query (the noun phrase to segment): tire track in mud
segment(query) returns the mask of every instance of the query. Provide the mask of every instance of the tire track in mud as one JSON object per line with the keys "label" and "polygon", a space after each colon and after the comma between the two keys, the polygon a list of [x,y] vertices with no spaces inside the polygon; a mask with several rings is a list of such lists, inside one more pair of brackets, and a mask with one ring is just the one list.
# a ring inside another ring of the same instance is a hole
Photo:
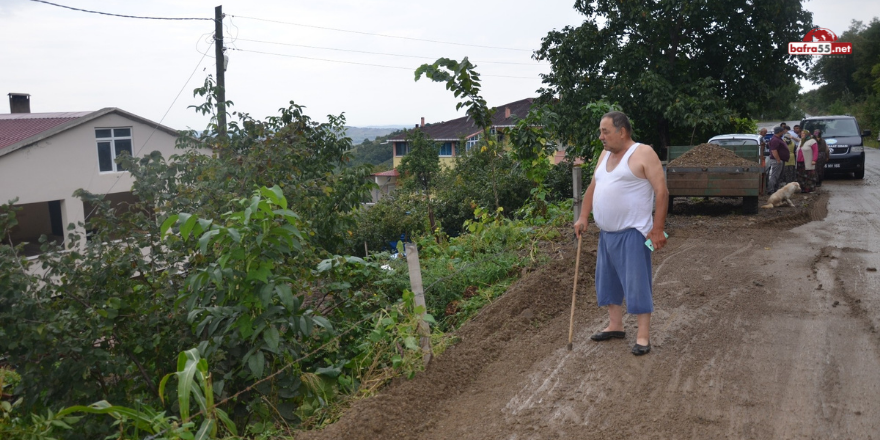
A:
{"label": "tire track in mud", "polygon": [[866,327],[867,331],[875,335],[874,341],[880,350],[880,332],[869,311],[865,304],[870,298],[864,298],[857,293],[861,291],[876,292],[880,291],[880,282],[871,279],[866,275],[867,267],[858,255],[865,254],[872,254],[869,250],[853,248],[839,248],[830,246],[822,248],[813,260],[811,268],[819,284],[816,290],[829,290],[833,308],[841,306],[846,308],[850,316],[858,320]]}
{"label": "tire track in mud", "polygon": [[[777,350],[788,355],[779,359],[786,373],[777,377],[783,386],[770,382],[765,385],[768,393],[777,397],[767,402],[777,409],[780,417],[771,423],[773,433],[767,438],[868,438],[878,431],[876,397],[880,387],[880,379],[875,373],[880,365],[880,344],[876,333],[878,312],[865,307],[866,300],[876,302],[877,289],[859,288],[873,282],[864,272],[864,258],[877,258],[875,253],[851,245],[855,243],[878,243],[876,230],[868,219],[880,212],[880,205],[866,188],[871,182],[841,181],[829,184],[833,192],[826,222],[812,223],[791,231],[794,235],[773,250],[772,272],[785,275],[775,277],[772,289],[786,292],[768,306],[777,319],[763,323],[762,333],[768,333],[756,351],[760,357],[772,357]],[[772,368],[765,364],[756,366],[755,377],[773,374]],[[807,245],[808,252],[795,241]]]}

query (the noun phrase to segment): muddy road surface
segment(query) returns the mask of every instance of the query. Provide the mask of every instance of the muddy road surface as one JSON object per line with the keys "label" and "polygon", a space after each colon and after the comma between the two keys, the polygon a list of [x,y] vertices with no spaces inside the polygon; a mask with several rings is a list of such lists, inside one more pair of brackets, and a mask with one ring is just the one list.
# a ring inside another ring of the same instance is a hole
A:
{"label": "muddy road surface", "polygon": [[763,220],[679,215],[670,218],[668,246],[654,255],[655,309],[652,325],[652,353],[638,358],[630,353],[636,334],[635,317],[626,315],[627,339],[595,343],[588,336],[606,326],[606,312],[596,307],[593,279],[596,233],[585,239],[581,265],[573,351],[566,350],[575,246],[571,243],[557,245],[554,262],[520,279],[505,295],[457,332],[462,339],[413,380],[396,382],[376,397],[357,401],[341,420],[323,430],[299,436],[310,439],[495,439],[504,440],[636,438],[641,439],[880,439],[880,271],[880,151],[870,149],[865,180],[826,180],[819,195],[795,197],[807,210],[763,213]]}

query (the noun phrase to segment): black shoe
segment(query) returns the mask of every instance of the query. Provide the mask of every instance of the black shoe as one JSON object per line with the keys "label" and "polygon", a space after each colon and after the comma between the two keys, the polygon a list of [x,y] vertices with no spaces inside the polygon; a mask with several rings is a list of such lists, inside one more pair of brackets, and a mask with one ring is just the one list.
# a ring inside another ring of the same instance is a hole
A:
{"label": "black shoe", "polygon": [[612,331],[604,332],[605,331],[594,334],[589,338],[595,341],[603,341],[615,338],[620,339],[624,339],[626,335],[625,336],[625,331]]}
{"label": "black shoe", "polygon": [[639,356],[644,355],[650,352],[651,350],[651,346],[649,342],[648,345],[644,346],[637,343],[633,347],[632,351],[632,355]]}

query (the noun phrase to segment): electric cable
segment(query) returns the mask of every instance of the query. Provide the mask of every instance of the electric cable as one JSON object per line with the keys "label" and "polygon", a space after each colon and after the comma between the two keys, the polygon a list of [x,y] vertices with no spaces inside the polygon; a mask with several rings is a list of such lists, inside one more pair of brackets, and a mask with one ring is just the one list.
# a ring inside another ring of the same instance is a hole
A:
{"label": "electric cable", "polygon": [[232,16],[229,16],[229,24],[228,26],[224,20],[223,24],[227,34],[232,35],[229,25],[235,28],[235,36],[231,38],[230,42],[224,39],[224,43],[234,45],[237,40],[240,33],[240,28],[233,23]]}
{"label": "electric cable", "polygon": [[326,30],[364,35],[377,36],[382,37],[434,43],[460,46],[513,51],[534,52],[529,49],[512,48],[493,46],[479,45],[451,42],[436,40],[407,37],[357,31],[304,24],[274,20],[235,15],[230,16],[246,19],[305,27]]}
{"label": "electric cable", "polygon": [[[206,56],[211,59],[215,59],[215,56],[208,55],[210,48],[213,44],[215,40],[213,35],[215,35],[213,31],[202,34],[197,41],[196,46],[196,50],[197,52]],[[204,42],[208,44],[208,47],[205,52],[199,51],[199,46],[200,42]]]}
{"label": "electric cable", "polygon": [[[367,66],[411,71],[412,73],[413,69],[409,67],[393,66],[377,64],[327,59],[301,56],[275,53],[242,49],[228,48],[231,50],[268,55],[320,61]],[[517,79],[537,79],[537,77],[509,76],[505,75],[498,75],[480,74],[480,77],[512,78]]]}
{"label": "electric cable", "polygon": [[54,3],[43,0],[29,0],[31,1],[45,4],[76,11],[102,15],[126,18],[160,20],[176,20],[180,21],[185,20],[196,20],[215,21],[215,18],[200,18],[178,17],[157,17],[137,16],[118,14],[82,9],[59,4]]}
{"label": "electric cable", "polygon": [[[267,44],[282,45],[286,46],[301,47],[315,49],[357,53],[398,57],[406,58],[435,60],[436,58],[421,56],[366,51],[345,49],[326,47],[289,43],[277,42],[239,38],[238,41],[243,41]],[[536,66],[538,63],[505,62],[499,61],[478,61],[482,64],[493,64],[516,65]]]}
{"label": "electric cable", "polygon": [[[197,71],[206,57],[206,54],[209,52],[210,46],[202,56],[194,69],[177,94],[160,120],[156,124],[148,137],[132,156],[133,157],[138,157],[141,151],[147,144],[167,116],[170,111]],[[108,195],[119,181],[122,175],[119,175],[110,187],[104,194],[104,196]],[[98,206],[96,205],[85,218],[89,217],[94,213]],[[91,185],[91,179],[90,182],[87,188]]]}

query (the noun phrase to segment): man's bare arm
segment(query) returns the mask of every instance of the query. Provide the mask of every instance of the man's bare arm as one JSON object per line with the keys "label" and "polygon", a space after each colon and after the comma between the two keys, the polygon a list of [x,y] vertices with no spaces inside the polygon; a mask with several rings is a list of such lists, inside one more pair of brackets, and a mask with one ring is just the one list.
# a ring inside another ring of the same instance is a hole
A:
{"label": "man's bare arm", "polygon": [[665,245],[666,241],[664,234],[665,221],[668,213],[668,197],[669,195],[666,183],[666,177],[659,158],[652,148],[646,147],[637,151],[640,161],[643,165],[645,177],[649,182],[654,190],[655,196],[655,210],[654,215],[653,228],[646,237],[651,240],[655,250],[659,250]]}
{"label": "man's bare arm", "polygon": [[[589,217],[592,211],[592,205],[595,186],[595,180],[591,178],[591,181],[583,196],[582,203],[582,208],[579,217],[574,226],[576,235],[579,237],[581,232],[586,231],[587,229]],[[596,166],[602,162],[602,160],[607,153],[607,151],[603,151],[597,160]]]}

